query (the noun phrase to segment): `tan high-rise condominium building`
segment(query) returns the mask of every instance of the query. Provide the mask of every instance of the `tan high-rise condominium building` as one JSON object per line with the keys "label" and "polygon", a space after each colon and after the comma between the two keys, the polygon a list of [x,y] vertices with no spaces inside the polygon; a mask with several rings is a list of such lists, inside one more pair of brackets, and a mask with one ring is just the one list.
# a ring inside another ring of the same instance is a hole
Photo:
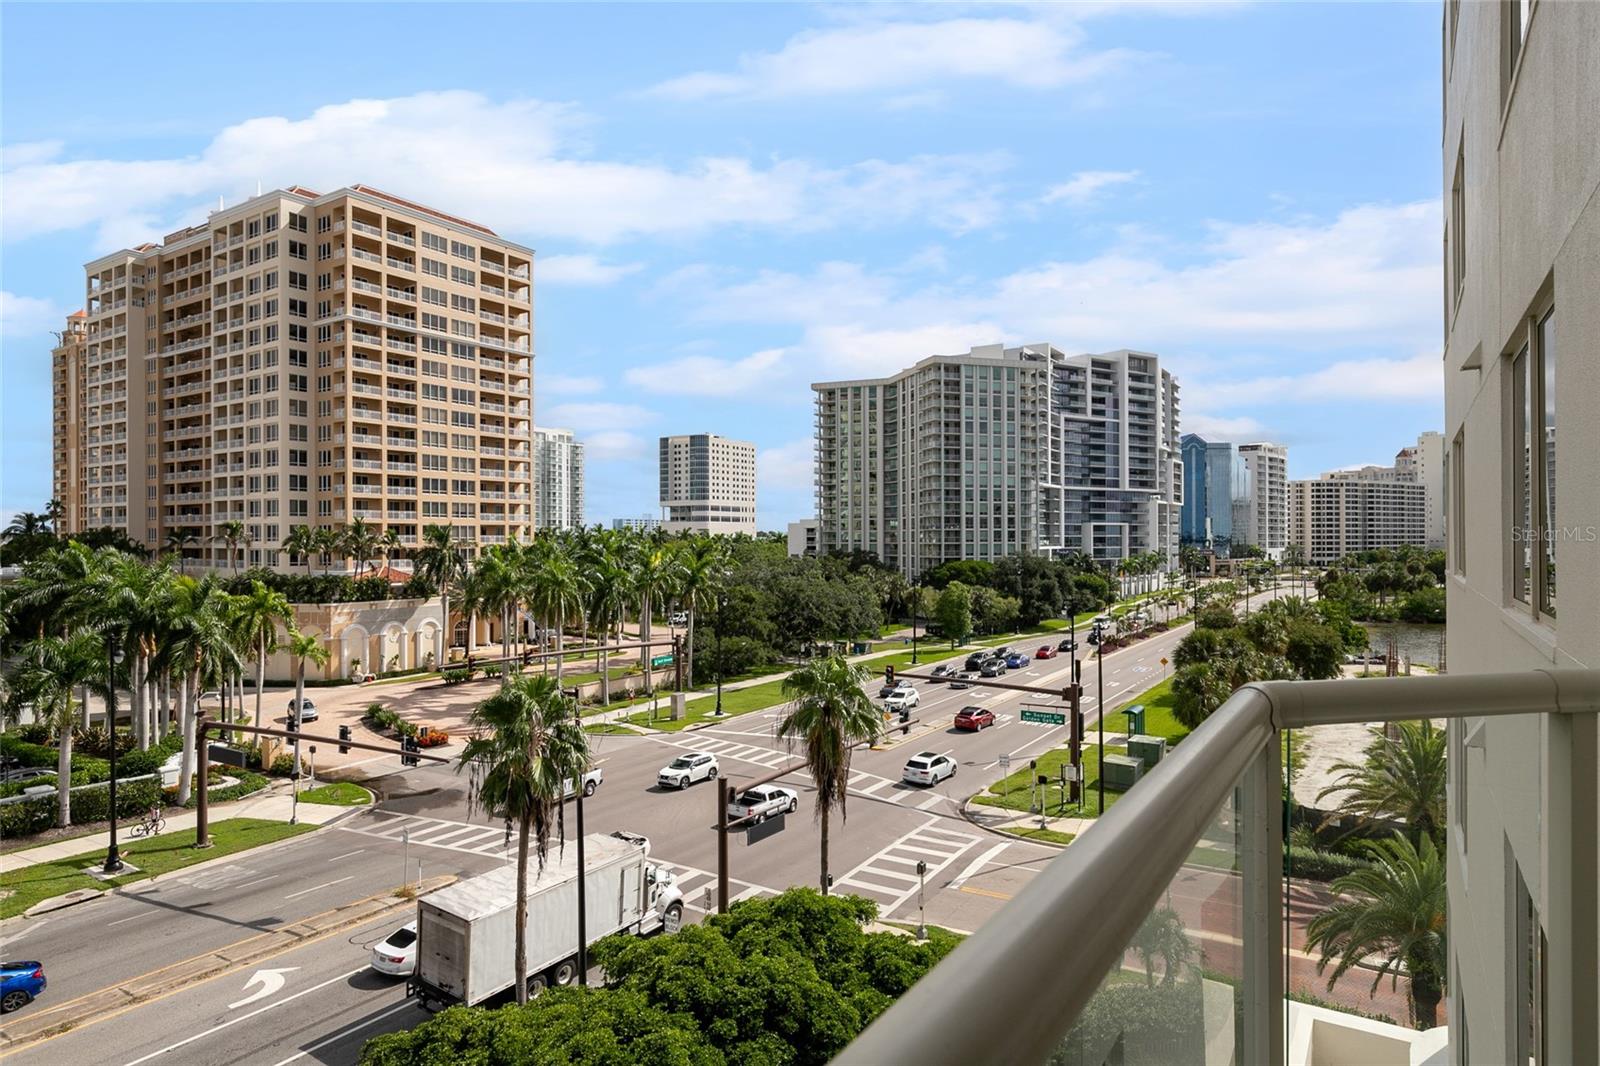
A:
{"label": "tan high-rise condominium building", "polygon": [[[109,383],[105,387],[85,385],[87,315],[81,310],[69,315],[52,354],[52,409],[53,413],[52,496],[63,506],[59,522],[60,530],[77,530],[89,525],[111,524],[120,508],[126,510],[125,492],[119,505],[114,488],[107,485],[108,499],[101,499],[99,473],[101,452],[114,457],[115,442],[101,442],[98,424],[106,410],[114,414],[118,400],[125,400],[126,392]],[[93,489],[87,481],[90,449],[87,420],[92,412],[97,425],[92,446],[95,466]],[[85,522],[85,515],[92,499],[96,513],[108,508],[112,517],[105,522]]]}
{"label": "tan high-rise condominium building", "polygon": [[665,530],[707,533],[756,533],[756,449],[753,443],[729,439],[713,434],[662,436],[659,451],[659,499]]}
{"label": "tan high-rise condominium building", "polygon": [[[482,226],[358,184],[322,195],[297,186],[256,197],[154,243],[113,253],[86,264],[86,327],[80,400],[58,382],[85,427],[79,474],[89,491],[71,528],[110,525],[153,549],[186,539],[185,555],[217,565],[292,565],[277,548],[296,526],[337,527],[363,520],[412,547],[426,525],[448,525],[469,547],[529,537],[532,517],[532,250],[504,240]],[[70,459],[71,415],[57,411],[57,491],[71,484]],[[233,558],[216,537],[234,521],[244,524],[245,542]]]}

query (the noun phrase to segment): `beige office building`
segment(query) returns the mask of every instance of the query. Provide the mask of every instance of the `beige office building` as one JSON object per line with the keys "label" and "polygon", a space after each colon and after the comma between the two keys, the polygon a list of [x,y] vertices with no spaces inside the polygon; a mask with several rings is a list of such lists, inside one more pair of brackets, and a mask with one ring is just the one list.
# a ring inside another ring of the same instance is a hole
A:
{"label": "beige office building", "polygon": [[[1456,674],[1600,667],[1600,382],[1600,16],[1600,3],[1523,2],[1447,4],[1444,15],[1442,180],[1445,193],[1445,351],[1449,670]],[[1449,866],[1452,1050],[1456,1063],[1563,1063],[1600,1061],[1600,901],[1596,893],[1600,759],[1594,713],[1575,705],[1554,714],[1452,721]]]}
{"label": "beige office building", "polygon": [[[211,213],[205,222],[87,263],[81,478],[89,491],[74,527],[112,525],[154,550],[188,533],[187,557],[226,566],[227,550],[210,540],[226,522],[244,523],[248,565],[287,566],[296,563],[276,549],[294,526],[339,526],[362,519],[414,546],[424,525],[447,524],[468,546],[498,543],[532,533],[532,250],[504,240],[482,226],[359,184],[323,195],[295,185]],[[73,423],[57,411],[58,456]],[[57,485],[70,485],[72,474],[58,470]]]}
{"label": "beige office building", "polygon": [[1397,477],[1393,468],[1367,467],[1360,470],[1331,472],[1316,479],[1291,481],[1288,485],[1289,543],[1297,545],[1311,564],[1326,564],[1354,552],[1411,545],[1421,547],[1425,538],[1426,493],[1423,485]]}
{"label": "beige office building", "polygon": [[711,433],[661,437],[659,449],[659,497],[664,529],[670,532],[737,533],[756,533],[756,450],[753,443],[729,439]]}
{"label": "beige office building", "polygon": [[[126,400],[126,388],[119,393],[114,383],[90,386],[86,383],[87,315],[81,310],[69,314],[52,353],[52,409],[53,413],[52,496],[62,504],[61,530],[73,530],[114,522],[119,505],[125,513],[126,493],[119,504],[114,487],[107,486],[109,499],[100,498],[101,453],[111,457],[110,466],[115,471],[115,441],[102,441],[98,424],[107,412],[114,414],[118,400]],[[86,520],[92,496],[97,519],[103,507],[112,515],[104,522]],[[87,421],[92,413],[97,425],[90,442]],[[88,480],[93,465],[93,492]]]}

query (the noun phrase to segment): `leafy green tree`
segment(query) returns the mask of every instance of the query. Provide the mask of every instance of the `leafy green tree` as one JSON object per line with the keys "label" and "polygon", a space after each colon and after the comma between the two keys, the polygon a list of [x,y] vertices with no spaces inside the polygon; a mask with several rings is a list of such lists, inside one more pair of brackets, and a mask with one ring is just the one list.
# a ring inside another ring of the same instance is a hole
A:
{"label": "leafy green tree", "polygon": [[1397,982],[1403,965],[1406,976],[1413,1024],[1420,1030],[1435,1026],[1447,968],[1446,912],[1447,904],[1445,863],[1431,835],[1422,835],[1419,847],[1398,831],[1391,839],[1366,844],[1373,865],[1341,877],[1330,884],[1337,900],[1310,920],[1307,930],[1307,949],[1321,951],[1318,968],[1321,973],[1335,957],[1339,960],[1328,980],[1329,989],[1354,966],[1376,955],[1384,960],[1374,975],[1372,987],[1375,992],[1385,975]]}
{"label": "leafy green tree", "polygon": [[881,727],[881,716],[862,688],[868,677],[865,668],[834,655],[808,663],[793,672],[782,682],[781,691],[790,702],[777,727],[776,735],[801,743],[805,762],[816,788],[815,809],[821,828],[820,887],[827,892],[829,865],[829,822],[836,807],[842,822],[846,816],[846,796],[852,752],[856,745],[876,739]]}
{"label": "leafy green tree", "polygon": [[1233,688],[1227,676],[1215,665],[1207,661],[1182,667],[1175,671],[1172,685],[1174,717],[1190,731],[1195,729],[1232,694]]}
{"label": "leafy green tree", "polygon": [[1172,986],[1180,976],[1182,969],[1195,955],[1196,950],[1178,913],[1170,907],[1161,907],[1150,914],[1133,937],[1130,947],[1139,955],[1146,971],[1147,988],[1155,985],[1155,965],[1158,958],[1162,964],[1162,986]]}
{"label": "leafy green tree", "polygon": [[58,748],[57,778],[58,808],[58,826],[64,828],[71,825],[71,759],[76,710],[73,692],[97,682],[103,688],[106,677],[105,647],[99,635],[88,629],[79,629],[64,637],[42,636],[24,646],[20,661],[9,680],[9,695],[12,700],[32,704],[37,719],[48,725],[55,735]]}
{"label": "leafy green tree", "polygon": [[1299,677],[1304,680],[1332,679],[1340,676],[1343,664],[1344,644],[1342,637],[1330,627],[1310,622],[1296,622],[1289,626],[1283,655]]}
{"label": "leafy green tree", "polygon": [[944,636],[950,639],[953,647],[965,643],[973,632],[972,595],[967,585],[958,581],[951,581],[939,595],[935,610],[935,617]]}
{"label": "leafy green tree", "polygon": [[441,618],[442,634],[437,665],[443,667],[446,663],[453,636],[450,603],[451,595],[459,589],[469,570],[466,560],[453,538],[451,527],[444,525],[429,525],[424,528],[421,547],[416,556],[415,572],[426,580],[441,598]]}
{"label": "leafy green tree", "polygon": [[[508,838],[515,823],[518,841],[514,965],[516,974],[527,973],[527,876],[531,841],[541,872],[544,868],[552,830],[559,841],[564,838],[563,802],[568,782],[578,783],[591,764],[588,739],[583,730],[575,702],[562,694],[558,685],[548,677],[529,674],[510,681],[473,711],[470,720],[474,733],[459,756],[458,769],[470,770],[469,807],[505,820]],[[526,1004],[528,997],[526,981],[516,982],[518,1004]]]}
{"label": "leafy green tree", "polygon": [[1402,602],[1400,610],[1400,618],[1407,622],[1422,624],[1443,624],[1446,620],[1446,593],[1442,587],[1428,586],[1408,593]]}
{"label": "leafy green tree", "polygon": [[921,584],[929,585],[937,589],[942,589],[952,582],[960,582],[970,587],[980,586],[989,587],[993,585],[995,564],[984,560],[957,560],[944,563],[929,569],[923,577]]}
{"label": "leafy green tree", "polygon": [[256,663],[254,725],[259,729],[262,725],[262,706],[266,657],[278,648],[279,626],[292,627],[293,613],[287,600],[281,593],[270,590],[261,582],[254,581],[249,594],[238,599],[236,620],[242,637]]}
{"label": "leafy green tree", "polygon": [[1352,813],[1365,823],[1397,818],[1406,822],[1416,834],[1441,838],[1446,821],[1447,755],[1446,733],[1427,720],[1397,722],[1395,738],[1388,737],[1381,727],[1374,727],[1361,763],[1340,761],[1330,768],[1340,775],[1318,794],[1319,801],[1329,796],[1341,796],[1342,813]]}

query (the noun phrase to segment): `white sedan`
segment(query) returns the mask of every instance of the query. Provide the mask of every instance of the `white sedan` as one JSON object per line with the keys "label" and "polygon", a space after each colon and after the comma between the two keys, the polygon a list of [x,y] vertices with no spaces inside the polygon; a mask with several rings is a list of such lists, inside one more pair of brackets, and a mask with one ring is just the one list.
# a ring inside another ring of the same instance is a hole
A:
{"label": "white sedan", "polygon": [[392,976],[408,977],[413,975],[416,966],[417,950],[417,922],[413,920],[393,932],[390,936],[373,947],[371,953],[371,967],[378,972]]}
{"label": "white sedan", "polygon": [[696,780],[715,780],[719,774],[719,765],[715,757],[707,753],[699,752],[682,755],[658,772],[658,785],[663,788],[685,789]]}

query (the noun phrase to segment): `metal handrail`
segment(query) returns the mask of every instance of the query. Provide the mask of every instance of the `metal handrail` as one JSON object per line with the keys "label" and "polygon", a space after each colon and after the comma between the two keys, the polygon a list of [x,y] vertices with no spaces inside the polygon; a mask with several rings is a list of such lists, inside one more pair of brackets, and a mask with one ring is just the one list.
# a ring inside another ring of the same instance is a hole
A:
{"label": "metal handrail", "polygon": [[[1244,685],[1002,909],[895,1003],[833,1061],[842,1066],[873,1066],[884,1063],[1045,1062],[1074,1024],[1246,772],[1264,752],[1273,767],[1279,730],[1328,724],[1548,713],[1575,715],[1600,713],[1600,670],[1542,669],[1528,672],[1307,682],[1273,681]],[[999,1009],[970,1010],[974,988]],[[1276,983],[1264,992],[1281,1018],[1281,988]],[[1278,874],[1268,885],[1281,889],[1282,852],[1272,856]],[[1281,1033],[1276,1035],[1270,1061],[1282,1060]]]}

